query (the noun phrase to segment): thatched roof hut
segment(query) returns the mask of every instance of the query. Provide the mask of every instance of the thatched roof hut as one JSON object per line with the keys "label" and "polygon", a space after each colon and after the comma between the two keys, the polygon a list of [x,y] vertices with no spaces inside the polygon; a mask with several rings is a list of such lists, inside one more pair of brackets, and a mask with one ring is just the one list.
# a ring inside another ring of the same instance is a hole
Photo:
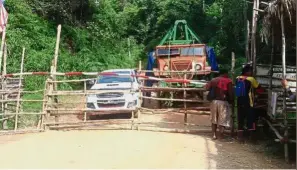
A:
{"label": "thatched roof hut", "polygon": [[[295,56],[296,48],[296,0],[274,0],[267,2],[267,5],[264,11],[264,15],[262,19],[262,27],[260,33],[263,42],[264,40],[266,44],[271,44],[273,38],[274,40],[275,49],[276,49],[275,53],[279,53],[281,51],[282,45],[282,41],[281,18],[281,13],[283,14],[284,22],[284,31],[286,39],[286,53],[288,53],[291,55],[288,55],[287,60],[291,61],[295,61],[296,59],[296,54]],[[281,57],[276,57],[277,60],[281,59]]]}

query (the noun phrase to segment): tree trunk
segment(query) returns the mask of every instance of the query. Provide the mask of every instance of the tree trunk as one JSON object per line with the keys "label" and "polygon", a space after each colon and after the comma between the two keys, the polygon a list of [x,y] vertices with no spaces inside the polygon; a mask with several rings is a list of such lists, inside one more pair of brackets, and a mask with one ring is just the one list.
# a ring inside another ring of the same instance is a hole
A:
{"label": "tree trunk", "polygon": [[250,62],[249,48],[250,38],[250,25],[249,21],[247,17],[248,13],[248,2],[244,2],[244,9],[243,9],[244,11],[243,12],[245,24],[244,23],[245,27],[245,30],[246,28],[245,32],[246,36],[245,34],[246,39],[245,54],[247,63],[248,62]]}
{"label": "tree trunk", "polygon": [[256,39],[257,25],[257,21],[258,11],[254,9],[258,9],[259,7],[259,0],[254,0],[253,11],[253,16],[252,29],[251,46],[251,56],[253,64],[253,73],[255,76],[256,72]]}
{"label": "tree trunk", "polygon": [[[286,79],[286,42],[285,35],[284,24],[283,9],[283,5],[281,5],[281,24],[282,42],[282,63],[283,75],[283,79]],[[283,98],[283,105],[284,123],[285,127],[287,127],[288,122],[287,121],[286,104],[286,96],[287,92],[285,87],[284,86],[283,93],[284,97]],[[288,147],[288,143],[285,143],[284,145],[285,155],[285,159],[287,163],[289,160]],[[286,128],[284,134],[284,138],[287,138],[288,136],[288,129]]]}

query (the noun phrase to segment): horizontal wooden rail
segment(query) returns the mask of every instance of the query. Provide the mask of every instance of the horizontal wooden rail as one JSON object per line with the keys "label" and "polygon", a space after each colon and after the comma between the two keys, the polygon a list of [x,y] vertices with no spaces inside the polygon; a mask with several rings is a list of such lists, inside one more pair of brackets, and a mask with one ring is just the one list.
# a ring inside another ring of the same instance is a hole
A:
{"label": "horizontal wooden rail", "polygon": [[[44,100],[18,100],[21,102],[47,102]],[[15,102],[17,102],[19,101],[15,99],[15,100],[10,99],[8,100],[0,100],[0,103]]]}
{"label": "horizontal wooden rail", "polygon": [[219,73],[219,71],[204,70],[194,71],[168,71],[152,70],[137,70],[137,72],[142,73],[155,73],[153,72],[162,73],[189,73],[193,74],[206,73],[204,72],[211,73]]}
{"label": "horizontal wooden rail", "polygon": [[74,109],[66,108],[52,109],[48,108],[48,109],[45,110],[48,111],[59,111],[57,112],[62,111],[78,111],[93,112],[107,112],[120,111],[124,111],[122,112],[129,111],[136,111],[133,109],[128,109],[116,108],[112,108],[112,110],[100,109],[93,110],[89,109]]}
{"label": "horizontal wooden rail", "polygon": [[31,112],[21,112],[17,113],[4,113],[6,114],[1,113],[0,116],[13,115],[17,115],[15,114],[22,115],[43,115],[46,113],[36,112],[37,113]]}
{"label": "horizontal wooden rail", "polygon": [[110,119],[108,120],[95,120],[79,121],[75,121],[71,122],[71,121],[58,122],[54,122],[44,123],[44,125],[58,125],[73,124],[83,124],[94,123],[105,124],[120,123],[131,123],[134,121],[131,119]]}
{"label": "horizontal wooden rail", "polygon": [[203,88],[178,88],[162,87],[141,87],[141,89],[140,87],[141,91],[146,92],[161,91],[204,91],[207,89]]}
{"label": "horizontal wooden rail", "polygon": [[166,101],[174,101],[187,102],[191,102],[202,103],[206,103],[206,101],[196,100],[182,99],[172,99],[160,98],[152,97],[142,96],[139,98],[149,99],[153,100]]}

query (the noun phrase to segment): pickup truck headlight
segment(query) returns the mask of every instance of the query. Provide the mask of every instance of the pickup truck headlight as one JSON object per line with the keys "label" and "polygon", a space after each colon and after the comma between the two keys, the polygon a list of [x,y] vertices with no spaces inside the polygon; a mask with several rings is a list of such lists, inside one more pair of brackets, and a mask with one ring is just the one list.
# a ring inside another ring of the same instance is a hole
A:
{"label": "pickup truck headlight", "polygon": [[96,98],[96,94],[91,94],[86,96],[89,97],[94,98],[92,97]]}
{"label": "pickup truck headlight", "polygon": [[137,105],[137,100],[132,101],[134,102],[129,102],[127,107],[130,108],[131,108]]}
{"label": "pickup truck headlight", "polygon": [[95,109],[95,105],[92,103],[87,103],[87,108],[91,109]]}

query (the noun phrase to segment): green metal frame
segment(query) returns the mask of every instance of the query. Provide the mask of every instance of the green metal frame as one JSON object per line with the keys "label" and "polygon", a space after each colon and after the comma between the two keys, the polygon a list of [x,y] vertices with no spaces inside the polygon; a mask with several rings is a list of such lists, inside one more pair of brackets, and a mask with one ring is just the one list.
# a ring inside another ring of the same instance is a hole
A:
{"label": "green metal frame", "polygon": [[[199,43],[202,43],[196,34],[191,30],[187,24],[186,20],[176,20],[175,23],[174,27],[170,29],[165,36],[161,41],[159,45],[159,46],[168,44],[173,45],[180,45],[193,44],[195,41]],[[176,39],[178,25],[181,24],[182,24],[182,28],[184,28],[185,35],[185,39],[184,40],[180,40]]]}

